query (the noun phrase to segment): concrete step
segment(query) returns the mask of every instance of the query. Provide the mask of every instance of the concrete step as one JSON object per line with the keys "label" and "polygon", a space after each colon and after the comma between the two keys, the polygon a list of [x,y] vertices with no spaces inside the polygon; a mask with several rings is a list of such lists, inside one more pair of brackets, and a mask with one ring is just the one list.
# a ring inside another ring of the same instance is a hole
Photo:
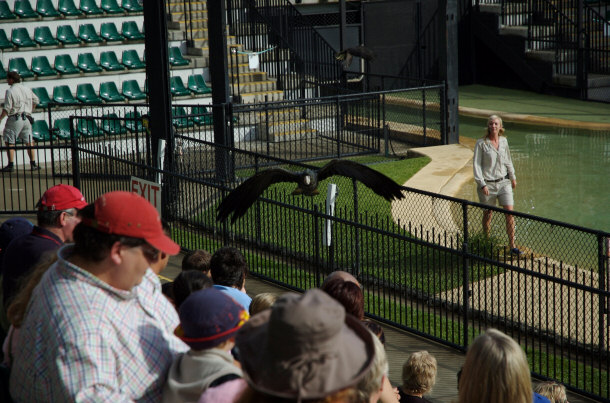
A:
{"label": "concrete step", "polygon": [[[193,1],[188,3],[190,3],[190,8],[192,11],[207,10],[207,2],[205,1]],[[184,11],[184,2],[182,1],[178,1],[174,2],[169,2],[168,5],[170,12],[175,12]],[[187,3],[187,11],[189,7]]]}
{"label": "concrete step", "polygon": [[268,80],[267,73],[262,71],[245,71],[238,74],[229,74],[229,81],[232,83],[243,83],[260,82]]}
{"label": "concrete step", "polygon": [[273,142],[274,143],[285,141],[291,141],[300,140],[313,137],[316,135],[316,130],[308,128],[303,129],[291,130],[286,130],[275,133],[269,133],[263,130],[257,130],[257,139],[261,141]]}
{"label": "concrete step", "polygon": [[301,119],[301,110],[298,108],[283,108],[281,109],[271,109],[267,111],[263,112],[259,112],[254,115],[254,119],[256,123],[275,122],[280,122],[285,121],[296,120]]}
{"label": "concrete step", "polygon": [[182,11],[171,12],[170,15],[172,21],[185,22],[186,24],[187,15],[190,15],[190,19],[194,21],[204,19],[208,20],[208,14],[207,10],[193,10],[190,14]]}
{"label": "concrete step", "polygon": [[275,80],[268,80],[264,81],[255,81],[247,83],[239,83],[241,84],[234,83],[230,86],[234,89],[239,88],[239,93],[242,94],[263,92],[272,91],[276,90],[277,84]]}
{"label": "concrete step", "polygon": [[283,91],[279,90],[268,91],[247,93],[240,93],[242,103],[261,103],[266,101],[268,102],[275,101],[279,101],[283,100],[284,96]]}

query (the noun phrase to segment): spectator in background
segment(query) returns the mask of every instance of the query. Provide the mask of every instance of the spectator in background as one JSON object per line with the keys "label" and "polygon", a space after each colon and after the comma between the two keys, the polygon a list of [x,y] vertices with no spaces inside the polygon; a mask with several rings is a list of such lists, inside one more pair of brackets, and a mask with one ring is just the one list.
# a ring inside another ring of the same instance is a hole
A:
{"label": "spectator in background", "polygon": [[326,283],[334,279],[339,278],[345,281],[353,282],[355,284],[359,287],[361,287],[360,283],[358,281],[353,275],[346,271],[334,271],[327,275],[327,276],[320,287],[323,290],[326,284]]}
{"label": "spectator in background", "polygon": [[223,247],[216,251],[211,258],[210,267],[211,276],[214,283],[214,287],[224,292],[241,304],[247,312],[252,299],[246,294],[245,283],[245,279],[248,272],[248,267],[244,256],[235,247]]}
{"label": "spectator in background", "polygon": [[142,303],[134,289],[142,280],[151,263],[157,260],[159,251],[176,255],[181,248],[164,234],[157,211],[148,201],[134,193],[117,191],[105,194],[79,212],[83,221],[74,229],[74,244],[65,246],[58,252],[58,261],[48,269],[33,292],[20,331],[20,347],[16,353],[10,377],[10,393],[16,401],[154,401],[160,399],[163,385],[174,356],[187,350],[186,345],[169,331],[164,323]]}
{"label": "spectator in background", "polygon": [[194,292],[200,290],[212,287],[214,282],[204,273],[200,271],[189,270],[179,273],[172,284],[172,290],[176,309],[179,309],[184,301]]}
{"label": "spectator in background", "polygon": [[199,249],[188,252],[184,257],[182,261],[182,271],[193,270],[199,271],[204,273],[211,278],[210,268],[210,264],[212,256],[208,251]]}
{"label": "spectator in background", "polygon": [[276,301],[279,295],[272,293],[260,293],[253,298],[249,308],[250,312],[250,316],[252,316],[267,309],[272,307]]}
{"label": "spectator in background", "polygon": [[346,311],[348,313],[360,320],[364,320],[364,299],[363,292],[357,284],[351,281],[345,281],[342,277],[336,276],[328,281],[324,282],[321,288],[322,290],[342,304]]}
{"label": "spectator in background", "polygon": [[533,399],[532,385],[530,377],[530,372],[525,354],[519,345],[510,337],[495,329],[489,329],[475,339],[468,349],[465,361],[459,381],[459,403],[485,402],[492,403],[532,403]]}
{"label": "spectator in background", "polygon": [[44,254],[54,252],[67,242],[72,242],[74,228],[81,221],[77,214],[78,210],[87,205],[84,197],[78,189],[70,185],[60,184],[47,189],[37,204],[37,224],[33,229],[30,234],[13,240],[5,251],[3,262],[3,301],[5,309],[10,305],[15,294],[19,291],[22,279],[28,276],[32,269]]}
{"label": "spectator in background", "polygon": [[162,403],[172,403],[193,402],[197,401],[205,390],[242,377],[242,370],[235,364],[231,351],[235,344],[235,335],[238,330],[248,319],[249,315],[240,304],[224,293],[213,288],[193,292],[182,304],[179,310],[180,324],[174,333],[190,346],[191,350],[176,357],[169,371],[168,378],[163,391]]}
{"label": "spectator in background", "polygon": [[405,403],[430,402],[422,396],[429,393],[434,385],[436,380],[437,368],[437,362],[434,356],[425,351],[419,351],[411,354],[407,359],[403,366],[402,377],[402,384],[399,390],[401,403]]}
{"label": "spectator in background", "polygon": [[541,395],[549,399],[551,403],[568,403],[567,395],[565,386],[559,383],[552,381],[548,381],[546,382],[542,382],[537,385],[534,390],[537,394]]}
{"label": "spectator in background", "polygon": [[345,314],[344,308],[336,301],[320,290],[312,289],[301,295],[289,293],[280,296],[272,308],[255,315],[237,332],[236,345],[240,352],[242,367],[248,386],[239,401],[244,403],[265,401],[338,402],[358,402],[362,401],[357,385],[366,378],[374,364],[375,358],[374,336],[353,316]]}

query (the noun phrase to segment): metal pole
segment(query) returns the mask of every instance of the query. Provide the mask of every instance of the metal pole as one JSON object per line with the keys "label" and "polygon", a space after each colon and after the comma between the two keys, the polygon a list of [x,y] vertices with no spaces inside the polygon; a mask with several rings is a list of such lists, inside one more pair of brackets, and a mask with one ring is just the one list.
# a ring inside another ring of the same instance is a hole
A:
{"label": "metal pole", "polygon": [[464,236],[462,247],[462,279],[463,283],[462,287],[463,309],[463,343],[462,345],[465,349],[468,345],[468,324],[469,318],[468,314],[469,304],[469,260],[468,253],[469,255],[468,223],[467,204],[462,202],[463,224]]}
{"label": "metal pole", "polygon": [[439,42],[440,55],[439,66],[440,78],[446,82],[446,110],[447,126],[446,124],[447,142],[444,144],[454,144],[459,142],[458,108],[458,13],[457,0],[443,0],[442,7],[440,15],[445,17],[444,22],[440,24]]}
{"label": "metal pole", "polygon": [[70,136],[71,140],[72,176],[73,186],[79,189],[81,188],[80,179],[80,167],[79,162],[78,143],[77,138],[74,132],[74,121],[73,117],[70,117]]}

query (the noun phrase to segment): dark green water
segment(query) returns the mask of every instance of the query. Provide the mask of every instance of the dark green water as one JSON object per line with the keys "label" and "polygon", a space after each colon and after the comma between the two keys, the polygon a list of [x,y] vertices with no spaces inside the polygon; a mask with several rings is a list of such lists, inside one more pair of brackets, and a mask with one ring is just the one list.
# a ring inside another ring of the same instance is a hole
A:
{"label": "dark green water", "polygon": [[[505,134],[508,139],[518,183],[515,192],[515,210],[581,226],[610,232],[610,131],[595,131],[555,127],[534,126],[505,122]],[[473,138],[481,138],[485,132],[486,119],[480,119],[460,117],[460,135]],[[478,202],[474,181],[464,187],[458,197]]]}

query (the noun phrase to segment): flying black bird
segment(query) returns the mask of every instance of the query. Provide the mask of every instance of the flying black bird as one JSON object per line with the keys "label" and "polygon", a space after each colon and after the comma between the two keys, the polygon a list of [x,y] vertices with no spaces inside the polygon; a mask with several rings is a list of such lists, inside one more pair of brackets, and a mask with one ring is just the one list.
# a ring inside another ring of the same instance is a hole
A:
{"label": "flying black bird", "polygon": [[218,206],[217,220],[224,221],[232,214],[231,223],[235,222],[239,217],[243,216],[260,195],[272,184],[280,182],[297,182],[297,188],[291,193],[295,195],[302,194],[308,196],[313,196],[319,194],[318,187],[319,182],[333,175],[339,175],[356,179],[387,200],[400,199],[404,197],[401,191],[401,186],[383,174],[364,165],[349,160],[333,160],[318,170],[308,169],[302,172],[293,172],[279,168],[274,168],[258,172],[229,193]]}
{"label": "flying black bird", "polygon": [[376,56],[374,52],[370,49],[362,45],[355,47],[346,49],[340,52],[336,53],[335,58],[340,61],[343,61],[342,65],[344,69],[348,69],[352,62],[353,57],[360,57],[368,61],[372,61]]}

